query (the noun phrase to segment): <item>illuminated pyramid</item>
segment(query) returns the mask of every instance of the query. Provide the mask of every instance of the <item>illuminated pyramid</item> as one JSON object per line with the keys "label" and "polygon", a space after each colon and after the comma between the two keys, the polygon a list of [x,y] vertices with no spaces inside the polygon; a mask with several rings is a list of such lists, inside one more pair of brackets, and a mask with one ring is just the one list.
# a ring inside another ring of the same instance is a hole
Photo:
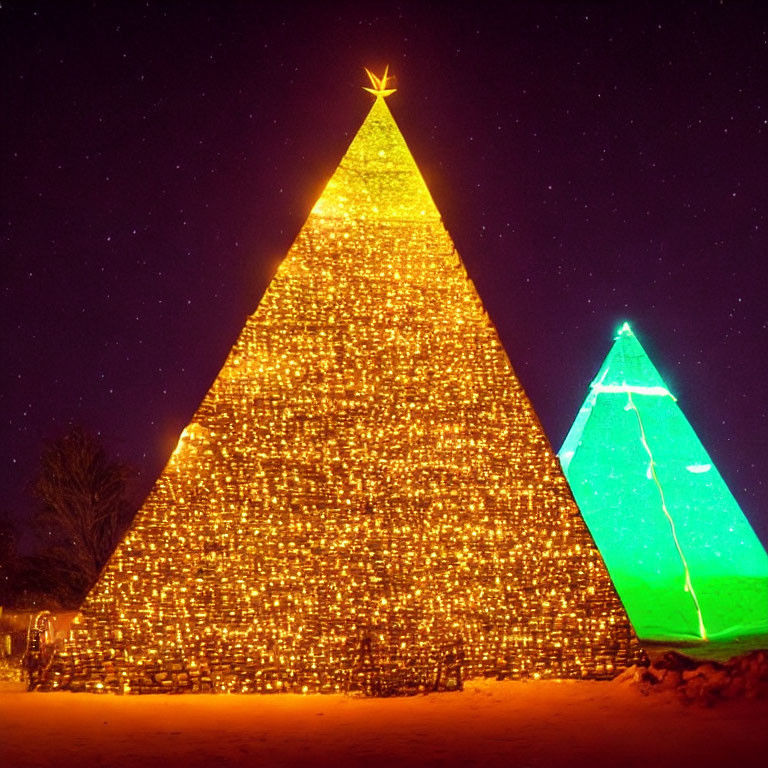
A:
{"label": "illuminated pyramid", "polygon": [[548,444],[384,99],[386,81],[375,80],[373,106],[243,331],[143,507],[84,604],[82,619],[48,675],[49,686],[91,690],[362,691],[378,694],[458,687],[461,676],[610,677],[639,655],[629,622]]}
{"label": "illuminated pyramid", "polygon": [[568,481],[639,636],[648,639],[713,639],[768,632],[768,556],[674,398],[627,324],[623,325],[559,453]]}

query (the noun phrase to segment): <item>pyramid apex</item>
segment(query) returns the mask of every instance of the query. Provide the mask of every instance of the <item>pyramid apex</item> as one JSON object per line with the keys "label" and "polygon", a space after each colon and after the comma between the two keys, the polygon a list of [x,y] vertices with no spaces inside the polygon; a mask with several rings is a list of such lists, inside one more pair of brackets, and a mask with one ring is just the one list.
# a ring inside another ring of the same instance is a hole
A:
{"label": "pyramid apex", "polygon": [[629,336],[634,336],[634,335],[628,322],[625,321],[619,329],[615,338],[617,339],[622,336],[628,335]]}
{"label": "pyramid apex", "polygon": [[364,68],[370,80],[372,87],[364,87],[364,89],[378,98],[380,97],[384,98],[394,93],[397,89],[387,87],[394,78],[388,75],[388,64],[380,78],[373,74],[368,68]]}

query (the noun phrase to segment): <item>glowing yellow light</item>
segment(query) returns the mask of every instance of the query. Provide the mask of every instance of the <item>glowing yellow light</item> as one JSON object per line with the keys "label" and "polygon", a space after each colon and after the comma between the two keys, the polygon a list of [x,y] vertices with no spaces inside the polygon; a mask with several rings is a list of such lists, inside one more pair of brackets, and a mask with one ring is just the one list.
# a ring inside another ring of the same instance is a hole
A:
{"label": "glowing yellow light", "polygon": [[151,493],[84,604],[82,620],[53,665],[62,687],[80,691],[97,682],[114,691],[127,684],[132,694],[161,691],[324,692],[359,690],[375,693],[456,688],[469,677],[605,677],[637,659],[638,651],[627,619],[543,433],[383,97],[389,92],[387,72],[371,79],[377,99],[240,336]]}
{"label": "glowing yellow light", "polygon": [[[385,97],[395,92],[396,89],[386,87],[391,79],[388,75],[388,66],[387,64],[383,76],[379,78],[366,68],[365,69],[373,87],[372,88],[364,87],[364,89],[378,97]],[[382,157],[385,156],[384,150],[380,150],[378,154]]]}

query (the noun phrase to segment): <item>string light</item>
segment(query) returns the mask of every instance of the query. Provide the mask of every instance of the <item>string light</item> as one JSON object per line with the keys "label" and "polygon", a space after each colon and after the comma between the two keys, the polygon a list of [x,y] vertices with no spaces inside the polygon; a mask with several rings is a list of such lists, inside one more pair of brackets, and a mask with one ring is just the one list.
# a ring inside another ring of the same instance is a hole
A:
{"label": "string light", "polygon": [[640,654],[627,618],[547,442],[383,97],[391,92],[386,75],[372,81],[375,103],[180,441],[147,501],[83,606],[82,617],[49,672],[48,687],[138,693],[161,691],[302,692],[362,691],[378,695],[459,687],[468,676],[609,678]]}

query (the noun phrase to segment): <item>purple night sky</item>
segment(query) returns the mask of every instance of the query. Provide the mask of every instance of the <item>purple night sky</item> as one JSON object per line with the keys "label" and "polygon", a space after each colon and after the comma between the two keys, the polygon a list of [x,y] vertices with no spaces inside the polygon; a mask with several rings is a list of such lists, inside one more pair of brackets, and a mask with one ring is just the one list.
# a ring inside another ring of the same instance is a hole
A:
{"label": "purple night sky", "polygon": [[400,89],[388,101],[554,449],[558,449],[621,322],[628,319],[764,543],[768,541],[768,297],[766,176],[768,12],[760,2],[637,3],[538,3],[472,4],[448,14],[439,3],[353,2],[307,4],[242,2],[48,2],[3,0],[0,6],[2,105],[2,309],[0,479],[5,513],[23,524],[33,507],[27,493],[43,440],[78,422],[100,433],[110,452],[137,467],[136,500],[148,491],[321,190],[369,109],[363,65],[378,71],[388,62]]}

